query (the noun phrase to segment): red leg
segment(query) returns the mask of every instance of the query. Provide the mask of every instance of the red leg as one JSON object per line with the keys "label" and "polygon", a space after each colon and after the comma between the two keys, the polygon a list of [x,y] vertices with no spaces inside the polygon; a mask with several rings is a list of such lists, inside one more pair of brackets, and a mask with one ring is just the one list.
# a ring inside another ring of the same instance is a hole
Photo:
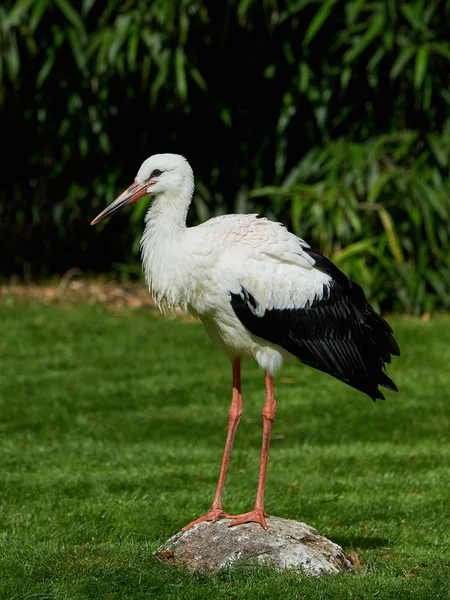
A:
{"label": "red leg", "polygon": [[265,376],[266,382],[266,401],[262,412],[264,421],[262,448],[259,477],[256,500],[253,510],[244,514],[232,516],[233,520],[229,525],[230,526],[251,522],[258,522],[264,529],[268,529],[265,519],[268,515],[264,510],[264,491],[266,476],[271,431],[276,412],[276,402],[274,396],[274,388],[272,375],[266,372]]}
{"label": "red leg", "polygon": [[228,432],[222,462],[217,488],[214,500],[208,512],[203,516],[195,520],[184,527],[183,532],[189,529],[196,524],[205,521],[210,521],[215,522],[221,517],[229,517],[222,509],[222,498],[228,465],[231,452],[237,428],[241,418],[243,408],[241,392],[240,358],[236,358],[233,362],[233,391],[228,420]]}

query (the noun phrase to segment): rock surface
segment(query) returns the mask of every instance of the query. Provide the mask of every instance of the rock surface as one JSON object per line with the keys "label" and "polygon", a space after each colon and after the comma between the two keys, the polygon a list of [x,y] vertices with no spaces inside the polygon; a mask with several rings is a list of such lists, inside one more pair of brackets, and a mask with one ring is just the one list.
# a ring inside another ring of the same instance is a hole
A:
{"label": "rock surface", "polygon": [[168,560],[179,566],[199,571],[215,571],[240,563],[269,565],[279,569],[290,569],[314,576],[319,576],[353,570],[352,564],[347,560],[341,547],[319,534],[317,530],[301,522],[274,517],[267,518],[268,530],[264,531],[259,524],[253,523],[228,528],[229,519],[224,519],[215,523],[207,522],[200,523],[186,532],[177,533],[155,552],[155,560]]}

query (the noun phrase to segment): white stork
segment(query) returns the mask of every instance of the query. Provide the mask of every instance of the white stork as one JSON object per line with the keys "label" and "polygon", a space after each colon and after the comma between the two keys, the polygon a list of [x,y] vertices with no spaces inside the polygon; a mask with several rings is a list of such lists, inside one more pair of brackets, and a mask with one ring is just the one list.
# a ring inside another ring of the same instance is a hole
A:
{"label": "white stork", "polygon": [[240,377],[241,357],[252,356],[265,372],[266,399],[263,411],[263,438],[259,478],[255,506],[249,513],[233,516],[230,525],[257,521],[265,530],[264,490],[271,430],[276,411],[273,376],[287,358],[294,359],[327,373],[375,399],[384,397],[378,385],[397,392],[396,384],[385,374],[385,363],[391,363],[391,355],[399,355],[399,348],[389,324],[368,305],[362,288],[349,279],[328,259],[312,250],[309,245],[288,231],[283,225],[258,216],[234,214],[213,218],[198,226],[187,228],[186,219],[194,188],[193,170],[183,156],[172,154],[156,154],[144,161],[132,185],[92,221],[93,226],[141,197],[151,194],[154,198],[145,217],[145,229],[141,242],[142,263],[147,283],[160,309],[180,307],[188,314],[199,317],[212,341],[228,355],[232,363],[233,387],[227,438],[215,497],[208,512],[186,526],[185,530],[202,521],[216,521],[221,517],[230,517],[222,509],[222,496],[231,449],[243,409]]}

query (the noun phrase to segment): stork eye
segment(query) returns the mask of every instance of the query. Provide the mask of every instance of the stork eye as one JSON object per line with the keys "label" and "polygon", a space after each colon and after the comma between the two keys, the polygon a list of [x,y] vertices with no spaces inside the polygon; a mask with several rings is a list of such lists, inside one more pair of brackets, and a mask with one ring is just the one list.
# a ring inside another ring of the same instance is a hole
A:
{"label": "stork eye", "polygon": [[159,169],[154,169],[156,170],[153,170],[151,174],[151,178],[155,177],[159,177],[162,173]]}

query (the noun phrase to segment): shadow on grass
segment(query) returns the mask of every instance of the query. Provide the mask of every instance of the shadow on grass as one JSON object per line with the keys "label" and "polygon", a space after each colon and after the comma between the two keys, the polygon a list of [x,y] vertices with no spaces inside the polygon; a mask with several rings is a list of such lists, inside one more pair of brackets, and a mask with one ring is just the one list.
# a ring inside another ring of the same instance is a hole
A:
{"label": "shadow on grass", "polygon": [[368,550],[370,549],[385,548],[391,544],[391,542],[388,538],[376,537],[366,537],[362,536],[348,537],[336,537],[332,536],[332,541],[348,551],[360,549]]}

